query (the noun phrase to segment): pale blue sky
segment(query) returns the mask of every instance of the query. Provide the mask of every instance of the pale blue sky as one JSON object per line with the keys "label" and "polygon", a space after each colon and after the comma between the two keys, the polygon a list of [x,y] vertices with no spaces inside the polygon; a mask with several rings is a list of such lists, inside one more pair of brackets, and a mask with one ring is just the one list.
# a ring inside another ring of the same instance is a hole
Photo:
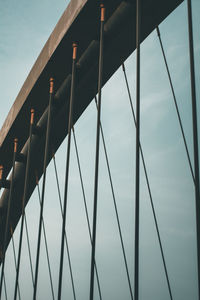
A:
{"label": "pale blue sky", "polygon": [[[161,235],[174,300],[197,300],[197,285],[194,188],[177,119],[172,96],[156,32],[153,32],[141,46],[141,139]],[[68,1],[38,0],[32,1],[0,0],[0,74],[2,107],[0,118],[1,126],[9,110],[38,55],[67,5]],[[133,284],[134,223],[135,131],[121,67],[103,89],[102,118],[115,190],[131,277]],[[101,147],[100,158],[100,168],[97,237],[97,251],[96,256],[104,300],[119,300],[130,299],[120,243],[103,149]],[[181,114],[192,159],[192,142],[191,109],[188,50],[186,0],[184,3],[164,21],[160,28],[163,41]],[[84,211],[81,189],[73,143],[70,170],[70,183],[68,203],[67,229],[78,300],[88,300],[90,261],[90,245]],[[143,170],[141,165],[141,187],[140,300],[168,300],[169,298],[159,247]],[[92,221],[96,120],[96,109],[93,101],[75,126],[89,213]],[[47,179],[48,189],[46,193],[44,218],[46,224],[54,283],[55,294],[57,295],[59,257],[60,249],[60,235],[61,221],[53,167],[50,163]],[[27,216],[30,230],[33,261],[35,259],[39,205],[36,190],[27,208]],[[26,237],[23,244],[24,252],[20,276],[20,286],[23,299],[31,299],[32,291],[31,275],[27,253]],[[43,241],[42,244],[38,299],[51,299],[50,288]],[[193,0],[196,64],[198,72],[200,65],[199,21],[200,5],[198,0]],[[8,252],[6,266],[6,274],[9,290],[9,299],[12,299],[15,273],[13,262],[13,254],[10,246]],[[63,196],[65,165],[66,139],[57,153],[57,160],[62,191]],[[135,55],[133,54],[126,62],[127,71],[133,99],[135,106]],[[63,293],[67,299],[73,299],[66,257],[65,258]],[[16,229],[15,242],[17,247],[19,228]],[[199,104],[199,88],[197,88],[197,98]],[[197,74],[197,83],[199,83],[199,74]],[[96,292],[95,300],[99,299]]]}

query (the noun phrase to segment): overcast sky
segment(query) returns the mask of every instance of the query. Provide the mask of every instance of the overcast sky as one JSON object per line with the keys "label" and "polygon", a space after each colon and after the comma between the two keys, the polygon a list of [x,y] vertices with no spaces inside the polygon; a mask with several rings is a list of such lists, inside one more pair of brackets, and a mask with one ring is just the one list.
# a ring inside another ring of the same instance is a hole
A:
{"label": "overcast sky", "polygon": [[[173,300],[197,300],[197,282],[194,187],[186,155],[165,67],[157,35],[154,31],[143,43],[141,49],[141,142],[149,176],[151,189],[160,231],[173,296]],[[37,57],[67,5],[69,1],[37,0],[32,1],[22,0],[0,0],[0,71],[1,103],[0,126],[2,126],[8,112]],[[134,237],[135,147],[135,129],[122,70],[121,67],[103,89],[102,120],[117,203],[118,207],[131,279],[133,285]],[[102,291],[103,300],[121,300],[130,298],[110,186],[104,152],[101,144],[98,208],[97,245],[96,258]],[[193,162],[191,104],[189,67],[186,0],[182,5],[166,19],[160,27],[162,37],[189,148],[191,158]],[[77,300],[88,300],[90,272],[90,243],[75,152],[74,143],[72,143],[71,153],[67,219],[67,231],[75,284]],[[147,188],[142,165],[141,164],[140,233],[140,300],[169,300],[169,296]],[[76,124],[75,129],[79,151],[84,184],[90,219],[92,219],[94,180],[96,113],[95,103],[92,102]],[[60,246],[61,217],[53,163],[48,167],[44,217],[47,235],[55,295],[57,294]],[[39,204],[36,190],[26,208],[33,262],[35,262]],[[32,285],[26,237],[24,236],[22,261],[20,276],[21,299],[32,299]],[[42,236],[41,257],[38,291],[38,299],[51,299],[51,292],[43,237]],[[199,0],[193,0],[196,71],[200,68],[199,18],[200,12]],[[12,248],[10,244],[6,262],[6,278],[9,299],[13,299],[15,272]],[[63,199],[66,150],[67,140],[65,140],[56,155],[62,197]],[[135,53],[125,63],[135,107]],[[63,299],[73,299],[67,259],[65,254],[63,285]],[[19,235],[19,226],[14,237],[17,250]],[[197,89],[198,112],[199,116],[199,83]],[[99,298],[95,286],[95,300]],[[197,84],[200,79],[197,72]]]}

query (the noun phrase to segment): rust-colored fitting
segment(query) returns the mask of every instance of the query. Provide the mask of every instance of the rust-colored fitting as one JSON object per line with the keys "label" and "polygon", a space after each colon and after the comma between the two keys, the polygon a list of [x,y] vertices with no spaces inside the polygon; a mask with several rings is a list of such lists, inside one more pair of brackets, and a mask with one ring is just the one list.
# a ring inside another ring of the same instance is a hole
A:
{"label": "rust-colored fitting", "polygon": [[13,229],[11,224],[10,228],[11,236],[13,236]]}
{"label": "rust-colored fitting", "polygon": [[17,151],[18,139],[16,137],[14,140],[14,153],[18,152]]}
{"label": "rust-colored fitting", "polygon": [[50,81],[50,94],[53,94],[54,88],[54,80],[51,76]]}
{"label": "rust-colored fitting", "polygon": [[101,13],[101,22],[104,22],[105,20],[105,7],[103,3],[101,5],[100,3]]}
{"label": "rust-colored fitting", "polygon": [[0,165],[0,180],[4,179],[3,178],[3,165]]}
{"label": "rust-colored fitting", "polygon": [[73,57],[72,55],[73,60],[75,60],[77,56],[77,43],[73,43],[72,45],[73,51]]}
{"label": "rust-colored fitting", "polygon": [[31,109],[31,117],[30,122],[32,126],[34,123],[34,116],[35,110],[33,109]]}

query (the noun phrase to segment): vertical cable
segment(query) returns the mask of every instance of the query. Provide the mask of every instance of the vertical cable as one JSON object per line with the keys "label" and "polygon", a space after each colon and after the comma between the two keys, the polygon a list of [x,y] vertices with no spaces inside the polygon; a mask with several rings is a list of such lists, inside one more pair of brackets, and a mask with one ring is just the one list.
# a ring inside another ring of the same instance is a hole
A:
{"label": "vertical cable", "polygon": [[134,256],[135,254],[134,261],[134,282],[135,300],[139,300],[139,199],[140,177],[140,151],[139,147],[140,143],[140,44],[141,36],[140,38],[141,30],[141,0],[137,0],[136,5],[136,162],[135,185],[135,251]]}
{"label": "vertical cable", "polygon": [[20,266],[21,258],[22,243],[23,237],[24,220],[25,214],[25,204],[27,200],[29,187],[30,167],[31,148],[32,134],[34,119],[34,109],[31,109],[30,127],[29,132],[29,140],[27,157],[26,166],[25,176],[24,191],[22,202],[22,209],[21,224],[20,233],[19,244],[18,253],[17,266],[15,283],[14,298],[14,300],[18,299],[17,298],[17,291],[19,275]]}
{"label": "vertical cable", "polygon": [[100,43],[99,60],[99,64],[98,85],[98,109],[97,124],[96,145],[96,150],[95,171],[94,192],[94,197],[93,218],[92,240],[91,266],[90,279],[90,300],[93,300],[94,294],[94,272],[95,258],[96,236],[96,231],[97,211],[97,207],[98,185],[98,180],[99,160],[99,156],[100,134],[100,128],[101,106],[101,91],[102,87],[103,71],[103,58],[104,36],[104,31],[105,13],[105,9],[104,4],[100,4],[101,11],[101,15],[100,19],[101,23],[100,30]]}
{"label": "vertical cable", "polygon": [[[3,244],[2,261],[1,275],[0,284],[0,298],[1,300],[2,287],[4,274],[5,258],[6,252],[6,248],[8,236],[10,220],[10,211],[13,194],[14,181],[15,167],[16,156],[17,152],[18,140],[16,139],[14,139],[14,148],[13,159],[13,163],[12,165],[13,169],[12,173],[10,189],[8,203],[6,216],[6,220],[4,238]],[[1,172],[1,176],[2,178],[2,174]],[[1,177],[0,179],[2,179]]]}
{"label": "vertical cable", "polygon": [[188,25],[189,41],[190,63],[191,88],[192,104],[192,110],[193,132],[193,140],[194,160],[195,182],[195,189],[196,211],[196,223],[197,245],[197,255],[198,275],[198,299],[200,299],[200,198],[199,175],[199,163],[198,140],[198,127],[197,120],[196,93],[195,78],[194,55],[193,36],[192,13],[191,0],[187,0],[188,14]]}
{"label": "vertical cable", "polygon": [[41,200],[41,204],[39,221],[38,238],[37,245],[36,264],[35,268],[34,287],[33,300],[36,300],[37,288],[38,276],[39,266],[40,248],[41,238],[42,222],[43,218],[44,198],[45,191],[46,177],[46,171],[49,154],[50,136],[51,129],[52,109],[52,105],[54,89],[54,79],[50,77],[50,93],[48,111],[48,116],[46,132],[46,138],[44,155],[43,172],[42,194]]}
{"label": "vertical cable", "polygon": [[[77,44],[73,42],[72,48],[73,46],[72,67],[72,79],[71,84],[70,105],[69,109],[68,126],[68,134],[67,155],[66,165],[65,184],[64,198],[63,211],[63,218],[62,229],[61,242],[60,263],[59,273],[58,294],[58,300],[60,300],[61,299],[62,287],[63,264],[64,254],[64,243],[65,229],[66,221],[67,201],[68,185],[69,177],[69,173],[70,155],[71,137],[71,133],[73,113],[73,106],[75,91],[76,68],[77,48]],[[74,295],[74,299],[76,299],[75,292],[75,290],[73,290]]]}

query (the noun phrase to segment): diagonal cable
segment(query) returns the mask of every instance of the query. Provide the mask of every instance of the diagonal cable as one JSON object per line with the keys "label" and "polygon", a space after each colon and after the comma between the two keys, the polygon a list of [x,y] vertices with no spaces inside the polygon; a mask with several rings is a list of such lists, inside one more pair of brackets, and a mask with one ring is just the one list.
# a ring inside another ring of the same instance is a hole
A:
{"label": "diagonal cable", "polygon": [[5,295],[5,299],[8,300],[7,289],[6,281],[5,277],[5,273],[4,271],[3,281],[4,291]]}
{"label": "diagonal cable", "polygon": [[[1,267],[0,286],[0,300],[1,298],[2,292],[2,288],[4,275],[5,261],[6,255],[6,251],[8,239],[8,234],[10,230],[10,216],[11,206],[13,198],[13,197],[14,177],[16,165],[16,159],[18,144],[18,139],[15,138],[14,140],[14,144],[12,166],[12,170],[11,181],[9,191],[9,196],[6,211],[5,218],[5,229],[3,239],[3,243],[1,251]],[[3,168],[1,165],[1,172],[0,176],[2,180]],[[17,293],[17,288],[16,291]]]}
{"label": "diagonal cable", "polygon": [[19,277],[21,260],[22,249],[23,239],[24,224],[25,214],[25,204],[27,200],[28,194],[28,189],[30,174],[30,165],[31,149],[32,137],[34,118],[34,109],[31,109],[29,133],[29,139],[27,156],[26,161],[25,175],[24,184],[24,189],[21,206],[21,222],[19,238],[18,250],[17,261],[16,276],[15,281],[14,296],[14,300],[18,299],[17,298],[17,293]]}
{"label": "diagonal cable", "polygon": [[[44,220],[44,216],[42,216],[42,225],[44,237],[45,247],[47,259],[48,268],[50,281],[51,289],[52,296],[53,300],[55,300],[53,285],[52,275],[50,261],[49,253],[48,248],[47,238],[46,233]],[[41,195],[39,186],[39,182],[37,176],[36,177],[36,182],[38,194],[39,202],[41,206]]]}
{"label": "diagonal cable", "polygon": [[33,296],[33,300],[37,300],[37,288],[38,278],[39,268],[40,254],[41,236],[43,224],[43,217],[44,205],[45,197],[46,181],[47,171],[48,161],[50,142],[51,135],[52,119],[53,111],[52,107],[52,103],[54,99],[54,80],[51,76],[49,83],[49,98],[48,113],[46,129],[46,135],[44,152],[43,169],[43,173],[42,188],[40,208],[39,221],[38,233],[37,246],[36,257],[35,268],[34,287]]}
{"label": "diagonal cable", "polygon": [[5,273],[4,275],[3,282],[4,286],[5,298],[7,300],[8,300],[7,289],[5,277]]}
{"label": "diagonal cable", "polygon": [[[66,247],[68,259],[70,275],[71,279],[73,294],[74,300],[76,300],[75,286],[74,283],[72,268],[71,260],[70,255],[68,243],[66,232],[66,230],[65,229],[64,235]],[[61,197],[60,187],[58,175],[56,163],[55,156],[53,153],[53,159],[55,172],[57,188],[58,192],[58,195],[60,207],[62,217],[63,219],[63,211]]]}
{"label": "diagonal cable", "polygon": [[[155,224],[161,253],[164,269],[168,287],[169,292],[170,296],[170,299],[173,300],[171,288],[169,280],[169,276],[168,273],[165,259],[164,254],[161,238],[157,219],[153,201],[150,185],[147,172],[146,164],[144,158],[143,151],[140,143],[139,145],[140,149],[141,156],[147,185],[148,190],[153,214]],[[136,120],[133,106],[132,99],[129,86],[127,77],[124,62],[122,65],[122,68],[124,75],[126,85],[130,103],[132,113],[135,125],[136,127]]]}
{"label": "diagonal cable", "polygon": [[[17,262],[16,253],[14,241],[13,232],[12,226],[10,226],[11,237],[13,252],[15,267],[16,271],[17,269]],[[21,296],[20,292],[19,281],[18,284],[18,296],[20,300],[21,300]]]}
{"label": "diagonal cable", "polygon": [[5,300],[8,300],[7,288],[5,276],[5,272],[3,278],[4,291],[5,295]]}
{"label": "diagonal cable", "polygon": [[178,120],[180,127],[186,152],[189,165],[191,173],[194,182],[195,184],[195,179],[193,170],[191,161],[189,152],[185,135],[181,118],[180,114],[176,97],[172,80],[170,73],[168,64],[165,53],[162,41],[160,31],[158,26],[156,29],[159,40],[159,41],[161,48],[162,53],[166,68],[172,93]]}
{"label": "diagonal cable", "polygon": [[[130,277],[126,255],[123,238],[122,233],[119,216],[116,200],[114,189],[111,172],[108,156],[107,150],[105,142],[104,134],[102,126],[102,124],[100,121],[100,127],[103,144],[104,151],[105,155],[108,172],[111,188],[113,199],[114,206],[117,220],[118,227],[120,238],[123,254],[125,265],[127,276],[129,287],[130,292],[131,296],[131,299],[133,299],[133,295],[131,286]],[[97,109],[97,100],[95,95],[95,99],[96,107]]]}
{"label": "diagonal cable", "polygon": [[[92,236],[90,224],[88,211],[86,199],[84,186],[83,181],[83,179],[81,169],[80,160],[79,156],[77,143],[75,134],[75,130],[73,126],[72,128],[73,136],[75,148],[79,173],[81,184],[82,193],[83,195],[84,205],[86,216],[88,228],[90,240],[90,241],[92,245]],[[98,272],[96,263],[96,259],[95,261],[95,271],[96,275],[97,283],[99,294],[100,300],[102,300],[102,295],[100,285]]]}
{"label": "diagonal cable", "polygon": [[26,213],[24,212],[25,228],[27,241],[28,249],[29,259],[31,271],[31,274],[33,286],[34,286],[34,281],[33,266],[31,253],[30,242],[28,230],[28,226],[27,222]]}
{"label": "diagonal cable", "polygon": [[[114,206],[117,222],[119,233],[120,239],[123,255],[125,266],[128,282],[131,298],[132,300],[134,299],[132,290],[130,277],[127,260],[124,244],[121,227],[118,210],[116,200],[113,183],[110,166],[108,156],[105,140],[101,121],[100,123],[100,128],[102,139],[103,145],[106,161],[108,172],[109,179],[110,183]],[[95,95],[95,100],[97,110],[97,99]]]}

